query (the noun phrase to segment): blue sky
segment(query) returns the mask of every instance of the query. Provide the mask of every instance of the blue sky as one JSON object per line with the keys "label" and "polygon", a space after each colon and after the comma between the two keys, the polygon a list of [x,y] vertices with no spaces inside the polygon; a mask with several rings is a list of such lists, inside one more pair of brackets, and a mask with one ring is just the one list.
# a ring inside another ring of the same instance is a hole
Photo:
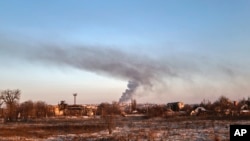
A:
{"label": "blue sky", "polygon": [[[93,48],[98,58],[104,50],[112,49],[131,59],[123,59],[130,61],[136,60],[134,64],[140,64],[153,68],[169,68],[177,75],[171,75],[163,71],[154,70],[156,74],[161,73],[161,83],[155,82],[155,76],[153,81],[154,87],[149,90],[143,86],[137,90],[135,98],[142,102],[155,102],[164,103],[178,100],[187,103],[200,102],[204,97],[213,101],[221,95],[225,95],[234,100],[249,96],[250,89],[246,87],[249,82],[249,69],[250,58],[247,54],[250,50],[250,2],[246,0],[236,1],[209,1],[197,0],[189,1],[149,0],[127,1],[107,0],[103,1],[83,0],[68,1],[64,0],[22,1],[0,1],[0,59],[2,64],[0,68],[0,89],[11,89],[18,88],[23,91],[21,101],[32,99],[45,101],[54,105],[61,100],[65,100],[69,103],[73,101],[72,93],[78,92],[78,102],[83,103],[95,103],[118,100],[126,88],[127,82],[130,77],[126,78],[117,71],[114,75],[102,67],[92,68],[81,66],[61,60],[53,60],[55,54],[50,54],[50,59],[27,59],[27,54],[32,53],[32,48],[45,48],[45,53],[49,46],[54,46],[66,49],[66,54],[76,54],[74,50],[81,46]],[[148,65],[147,61],[154,61],[156,65]],[[121,58],[115,55],[112,59],[118,60]],[[124,65],[130,65],[129,61]]]}

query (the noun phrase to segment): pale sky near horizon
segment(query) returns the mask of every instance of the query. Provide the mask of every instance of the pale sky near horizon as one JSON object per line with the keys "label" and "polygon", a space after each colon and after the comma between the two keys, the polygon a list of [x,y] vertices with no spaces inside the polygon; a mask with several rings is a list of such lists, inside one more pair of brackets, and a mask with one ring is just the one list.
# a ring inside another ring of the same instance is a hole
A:
{"label": "pale sky near horizon", "polygon": [[83,0],[43,0],[39,1],[27,0],[0,1],[0,90],[9,89],[18,89],[22,90],[21,101],[32,100],[41,100],[51,104],[55,104],[64,99],[69,105],[73,103],[73,93],[78,93],[77,102],[82,104],[118,101],[127,86],[128,81],[132,79],[138,81],[140,84],[134,95],[138,102],[159,103],[165,103],[179,101],[186,103],[198,103],[205,99],[213,101],[222,95],[234,100],[250,97],[250,89],[249,85],[250,79],[250,1],[244,0],[235,1],[231,0],[193,0],[189,1],[159,0],[107,0],[103,1]]}

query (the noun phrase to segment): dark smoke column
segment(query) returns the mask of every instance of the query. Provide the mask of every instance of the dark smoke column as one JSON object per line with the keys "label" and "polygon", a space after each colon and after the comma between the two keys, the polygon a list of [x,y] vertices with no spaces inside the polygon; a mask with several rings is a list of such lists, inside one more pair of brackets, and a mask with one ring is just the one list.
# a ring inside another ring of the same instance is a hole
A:
{"label": "dark smoke column", "polygon": [[138,82],[134,81],[128,81],[127,88],[123,93],[120,99],[119,98],[119,102],[125,102],[129,100],[131,100],[132,97],[134,93],[139,85]]}

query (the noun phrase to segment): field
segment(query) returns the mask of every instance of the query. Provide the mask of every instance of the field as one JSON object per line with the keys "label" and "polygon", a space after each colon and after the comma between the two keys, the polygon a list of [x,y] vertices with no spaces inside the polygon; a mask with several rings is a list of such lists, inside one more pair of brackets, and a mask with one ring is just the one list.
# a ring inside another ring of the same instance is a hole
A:
{"label": "field", "polygon": [[[130,116],[128,117],[114,117],[111,123],[109,123],[99,117],[95,118],[74,117],[52,118],[42,119],[36,120],[34,119],[27,122],[22,122],[0,123],[0,140],[7,141],[22,140],[31,141],[35,140],[40,141],[62,141],[66,140],[79,141],[117,141],[125,141],[129,140],[134,141],[142,141],[146,140],[159,141],[197,141],[229,141],[229,130],[230,124],[250,124],[250,120],[246,118],[238,120],[237,118],[225,118],[215,119],[211,118],[189,117],[156,118],[148,118],[140,116]],[[112,124],[113,129],[110,135],[107,127],[108,124]]]}

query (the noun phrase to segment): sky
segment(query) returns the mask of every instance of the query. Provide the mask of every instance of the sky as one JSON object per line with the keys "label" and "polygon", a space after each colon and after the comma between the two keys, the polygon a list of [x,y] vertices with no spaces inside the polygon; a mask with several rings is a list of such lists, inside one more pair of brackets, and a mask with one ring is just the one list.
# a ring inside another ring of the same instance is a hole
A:
{"label": "sky", "polygon": [[186,103],[199,103],[204,99],[214,101],[223,95],[233,100],[239,100],[250,96],[250,55],[250,2],[246,0],[235,1],[231,0],[194,0],[188,1],[158,0],[128,0],[124,1],[116,0],[95,1],[91,0],[45,0],[41,1],[25,0],[0,1],[0,90],[11,89],[21,89],[21,101],[31,100],[36,101],[41,100],[53,105],[63,100],[73,105],[73,93],[77,93],[76,102],[82,104],[118,101],[126,102],[133,98],[142,103],[165,103],[179,101]]}

